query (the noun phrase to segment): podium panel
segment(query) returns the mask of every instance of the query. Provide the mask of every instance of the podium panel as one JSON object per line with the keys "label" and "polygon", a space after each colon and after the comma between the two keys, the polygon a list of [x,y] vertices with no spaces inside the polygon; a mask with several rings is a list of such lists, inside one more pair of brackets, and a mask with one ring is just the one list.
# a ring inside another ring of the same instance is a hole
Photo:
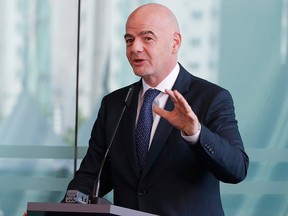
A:
{"label": "podium panel", "polygon": [[126,208],[113,205],[101,204],[82,204],[60,203],[53,203],[29,202],[27,205],[27,216],[156,216],[153,214],[147,213]]}

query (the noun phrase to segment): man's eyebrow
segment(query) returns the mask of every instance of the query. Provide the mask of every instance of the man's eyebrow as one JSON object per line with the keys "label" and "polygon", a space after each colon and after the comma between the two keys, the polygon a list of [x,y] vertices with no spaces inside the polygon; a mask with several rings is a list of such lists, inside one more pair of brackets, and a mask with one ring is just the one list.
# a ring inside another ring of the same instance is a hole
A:
{"label": "man's eyebrow", "polygon": [[[150,34],[154,36],[156,36],[154,32],[150,30],[146,30],[148,31],[143,31],[138,34],[141,35],[145,35]],[[128,33],[127,32],[124,36],[124,39],[128,37],[134,37],[134,36]]]}
{"label": "man's eyebrow", "polygon": [[140,32],[140,36],[141,35],[151,34],[155,36],[155,33],[153,31],[149,30],[145,31]]}
{"label": "man's eyebrow", "polygon": [[128,37],[134,37],[130,34],[126,33],[124,36],[124,40],[125,39]]}

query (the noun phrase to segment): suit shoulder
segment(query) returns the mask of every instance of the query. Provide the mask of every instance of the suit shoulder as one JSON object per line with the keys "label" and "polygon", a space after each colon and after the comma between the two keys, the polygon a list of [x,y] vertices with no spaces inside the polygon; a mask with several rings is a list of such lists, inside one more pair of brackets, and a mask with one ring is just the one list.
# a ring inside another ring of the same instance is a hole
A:
{"label": "suit shoulder", "polygon": [[205,95],[207,96],[210,95],[210,97],[220,96],[221,97],[228,98],[232,99],[232,96],[228,90],[222,87],[221,86],[204,79],[196,76],[191,75],[193,76],[190,88],[197,91],[198,94]]}
{"label": "suit shoulder", "polygon": [[192,78],[192,85],[196,85],[203,88],[207,88],[212,89],[216,91],[223,91],[221,90],[228,91],[222,87],[221,86],[217,84],[202,78],[192,75],[191,74]]}
{"label": "suit shoulder", "polygon": [[181,78],[180,83],[185,82],[187,82],[187,80],[190,80],[190,87],[193,86],[202,89],[206,89],[210,91],[212,90],[217,91],[228,91],[222,87],[203,78],[201,78],[192,74],[185,69],[181,64],[180,66],[180,76]]}

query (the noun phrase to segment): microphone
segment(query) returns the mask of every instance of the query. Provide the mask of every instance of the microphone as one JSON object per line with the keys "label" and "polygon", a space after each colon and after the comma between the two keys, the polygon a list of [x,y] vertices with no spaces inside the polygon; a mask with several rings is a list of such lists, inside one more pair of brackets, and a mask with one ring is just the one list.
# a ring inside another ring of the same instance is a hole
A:
{"label": "microphone", "polygon": [[111,204],[109,201],[101,197],[97,197],[99,196],[100,183],[100,179],[101,175],[106,159],[111,147],[114,140],[114,138],[118,130],[118,128],[122,119],[122,117],[126,109],[130,104],[132,97],[133,92],[134,90],[134,86],[132,85],[129,89],[125,99],[121,113],[115,128],[111,139],[106,151],[104,157],[101,162],[99,172],[96,180],[94,186],[93,190],[93,194],[91,200],[90,199],[91,204]]}
{"label": "microphone", "polygon": [[92,196],[89,196],[79,191],[75,190],[68,190],[66,194],[65,201],[67,203],[73,203],[92,204],[111,204],[109,201],[101,197],[99,197],[100,181],[101,174],[106,160],[107,156],[109,152],[115,136],[118,130],[118,128],[122,119],[122,117],[126,109],[130,104],[132,96],[134,90],[134,86],[131,86],[129,89],[125,99],[121,113],[115,128],[113,134],[106,151],[104,156],[101,162],[99,172],[93,188],[93,192]]}

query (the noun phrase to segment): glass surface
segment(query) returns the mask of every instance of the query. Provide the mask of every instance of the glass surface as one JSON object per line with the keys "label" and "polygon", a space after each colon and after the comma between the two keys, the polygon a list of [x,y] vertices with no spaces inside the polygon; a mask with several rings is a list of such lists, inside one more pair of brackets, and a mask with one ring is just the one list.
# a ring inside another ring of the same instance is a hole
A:
{"label": "glass surface", "polygon": [[[222,86],[230,91],[233,97],[239,126],[246,149],[251,161],[247,178],[239,184],[221,184],[221,194],[226,215],[241,216],[271,215],[276,216],[288,215],[288,93],[288,0],[203,0],[155,1],[169,6],[178,18],[183,38],[183,42],[180,51],[179,62],[194,75],[199,76]],[[63,197],[67,184],[73,175],[75,131],[77,36],[77,22],[78,0],[0,0],[0,169],[0,215],[22,215],[28,202],[59,202]],[[103,95],[139,79],[135,77],[126,59],[124,42],[125,24],[128,14],[139,5],[149,1],[109,0],[81,0],[81,17],[79,75],[78,144],[78,166],[86,151],[91,129],[96,117]]]}
{"label": "glass surface", "polygon": [[21,0],[0,0],[0,78],[0,166],[0,215],[22,215],[26,208],[28,201],[40,201],[59,202],[62,198],[66,187],[73,174],[73,142],[75,122],[75,101],[77,14],[77,1],[63,0],[59,1]]}

